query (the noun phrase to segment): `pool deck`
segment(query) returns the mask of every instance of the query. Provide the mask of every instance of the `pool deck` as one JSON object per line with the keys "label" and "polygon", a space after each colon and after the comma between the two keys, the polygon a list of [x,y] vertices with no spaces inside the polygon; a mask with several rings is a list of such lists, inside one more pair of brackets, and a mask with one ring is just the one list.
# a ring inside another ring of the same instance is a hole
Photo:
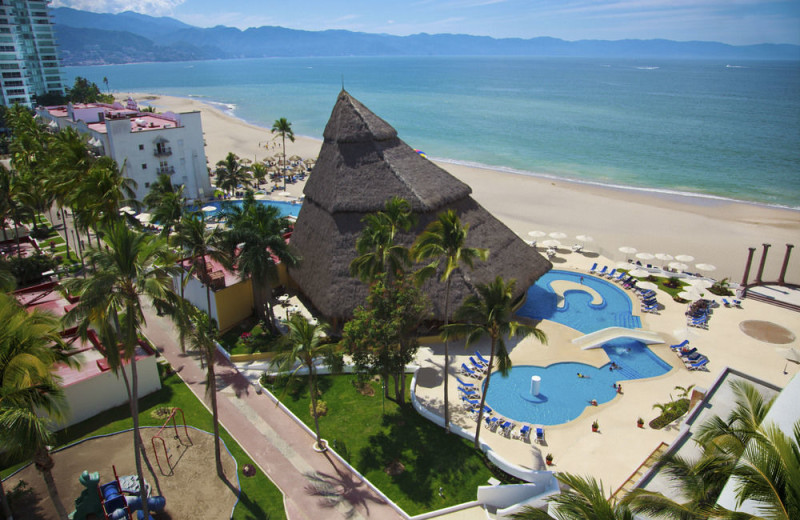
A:
{"label": "pool deck", "polygon": [[[800,339],[783,345],[765,343],[745,335],[738,326],[743,320],[766,320],[790,329],[800,338],[800,316],[795,312],[745,298],[741,308],[727,308],[721,305],[713,310],[708,330],[687,327],[685,313],[687,305],[675,303],[666,293],[657,290],[658,300],[664,307],[657,315],[638,313],[639,303],[632,291],[626,291],[633,300],[634,314],[642,318],[642,329],[660,333],[669,343],[650,345],[651,350],[674,368],[660,377],[623,382],[623,393],[607,403],[588,408],[576,419],[566,424],[545,427],[546,444],[528,443],[482,429],[480,438],[502,457],[523,467],[591,475],[602,481],[608,494],[620,487],[661,442],[670,443],[677,437],[680,420],[660,430],[652,430],[646,424],[658,415],[652,404],[667,402],[676,395],[675,386],[708,388],[722,369],[729,366],[782,387],[800,370],[800,365],[786,360],[783,355],[787,347],[800,348]],[[602,349],[582,350],[571,341],[584,334],[557,323],[544,321],[539,326],[548,336],[548,345],[544,346],[532,339],[507,342],[514,364],[546,365],[566,361],[582,362],[598,367],[610,361]],[[423,407],[442,415],[441,369],[443,358],[443,344],[431,344],[421,348],[416,361],[420,364],[416,394]],[[450,405],[452,422],[474,430],[474,424],[459,400],[455,377],[457,368],[478,350],[488,359],[489,344],[486,340],[465,351],[462,344],[451,344]],[[709,358],[708,371],[689,371],[668,346],[688,338],[701,353]],[[566,259],[557,269],[573,270],[589,277],[588,270],[594,262],[611,266],[617,262],[592,254],[567,253],[559,255]],[[543,456],[552,452],[554,465],[546,468]],[[596,434],[591,431],[591,422],[598,420],[600,428]],[[638,428],[636,421],[640,416],[646,421],[645,428]]]}

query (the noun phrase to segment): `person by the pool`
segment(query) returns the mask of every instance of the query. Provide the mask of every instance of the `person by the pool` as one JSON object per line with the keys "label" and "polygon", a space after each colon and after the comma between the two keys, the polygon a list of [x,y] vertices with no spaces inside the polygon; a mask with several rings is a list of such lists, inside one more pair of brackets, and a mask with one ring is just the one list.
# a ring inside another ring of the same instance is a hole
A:
{"label": "person by the pool", "polygon": [[578,379],[579,378],[587,378],[590,377],[579,372],[577,374]]}

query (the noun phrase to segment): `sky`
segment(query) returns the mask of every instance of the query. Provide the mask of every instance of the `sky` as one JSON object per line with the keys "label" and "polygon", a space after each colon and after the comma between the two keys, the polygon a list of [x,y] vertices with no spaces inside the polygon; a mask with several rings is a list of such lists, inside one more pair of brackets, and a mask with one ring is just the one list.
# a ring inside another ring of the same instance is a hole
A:
{"label": "sky", "polygon": [[51,7],[70,7],[89,11],[113,13],[133,11],[153,16],[168,16],[198,27],[222,25],[243,29],[268,25],[312,31],[334,29],[400,35],[423,33],[454,33],[486,36],[528,38],[547,36],[568,40],[597,39],[608,40],[661,38],[680,41],[716,41],[736,45],[764,43],[785,43],[800,44],[800,0],[348,0],[344,1],[326,0],[53,0]]}

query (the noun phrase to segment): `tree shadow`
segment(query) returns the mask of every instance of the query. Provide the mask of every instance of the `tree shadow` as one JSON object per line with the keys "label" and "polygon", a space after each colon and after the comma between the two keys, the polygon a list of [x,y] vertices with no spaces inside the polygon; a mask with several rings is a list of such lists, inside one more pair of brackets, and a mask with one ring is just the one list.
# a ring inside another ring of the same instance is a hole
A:
{"label": "tree shadow", "polygon": [[309,480],[309,484],[305,488],[307,493],[312,496],[322,497],[322,503],[325,508],[345,507],[344,518],[351,518],[355,516],[358,508],[364,508],[365,516],[369,518],[369,503],[386,503],[382,500],[378,499],[364,482],[356,478],[355,474],[348,470],[342,470],[338,464],[332,458],[329,453],[325,451],[324,455],[330,464],[333,472],[322,472],[304,473],[305,477]]}

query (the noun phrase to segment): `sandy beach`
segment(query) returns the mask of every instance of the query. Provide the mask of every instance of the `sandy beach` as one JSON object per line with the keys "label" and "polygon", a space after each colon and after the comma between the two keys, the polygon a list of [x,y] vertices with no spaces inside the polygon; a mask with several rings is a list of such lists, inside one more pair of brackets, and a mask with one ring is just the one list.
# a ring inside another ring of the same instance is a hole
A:
{"label": "sandy beach", "polygon": [[[777,280],[787,243],[796,243],[800,233],[800,211],[707,198],[663,194],[555,180],[440,162],[441,167],[471,186],[474,198],[525,240],[529,231],[562,232],[568,236],[562,241],[564,254],[580,234],[592,236],[594,241],[586,244],[586,249],[598,252],[610,262],[625,261],[625,255],[617,250],[622,246],[631,246],[642,252],[692,255],[695,259],[687,270],[696,272],[695,263],[711,263],[717,270],[705,273],[717,279],[728,278],[736,282],[741,281],[749,247],[757,247],[750,279],[754,277],[760,259],[761,243],[772,243],[763,278]],[[201,111],[208,163],[212,166],[230,152],[252,160],[262,160],[280,153],[281,145],[269,129],[249,124],[199,100],[142,93],[124,93],[116,96],[124,100],[130,94],[138,103],[152,105],[159,111],[187,112]],[[322,139],[297,136],[295,142],[287,142],[287,156],[298,155],[304,158],[317,158]],[[785,280],[800,284],[800,254],[795,253],[790,261]],[[299,196],[302,192],[302,182],[289,186],[288,191]],[[291,114],[275,114],[276,119],[285,115],[291,122]]]}

